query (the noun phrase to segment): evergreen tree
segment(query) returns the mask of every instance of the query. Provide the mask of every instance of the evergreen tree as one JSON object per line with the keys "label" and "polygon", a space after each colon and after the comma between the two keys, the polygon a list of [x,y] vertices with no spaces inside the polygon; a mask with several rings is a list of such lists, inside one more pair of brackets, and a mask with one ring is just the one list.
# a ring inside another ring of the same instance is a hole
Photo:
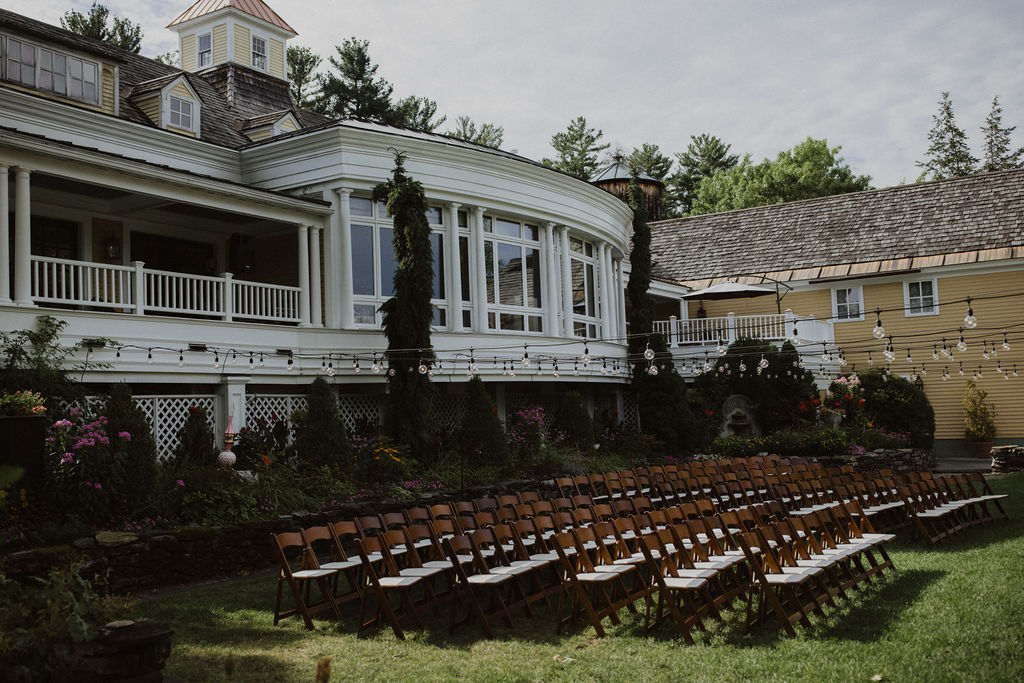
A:
{"label": "evergreen tree", "polygon": [[122,433],[129,434],[121,455],[123,466],[121,472],[123,479],[121,489],[125,498],[129,511],[136,511],[148,503],[156,483],[157,473],[157,458],[156,445],[151,428],[144,414],[133,399],[130,387],[122,382],[112,385],[103,414],[108,418],[106,430],[113,444],[113,438]]}
{"label": "evergreen tree", "polygon": [[495,406],[479,376],[474,375],[467,385],[465,403],[465,412],[459,436],[459,444],[466,461],[476,466],[491,466],[504,464],[508,458],[508,443]]}
{"label": "evergreen tree", "polygon": [[321,377],[317,377],[310,385],[307,396],[307,409],[298,415],[296,422],[295,438],[291,449],[301,462],[317,466],[328,466],[347,470],[351,469],[352,461],[351,449],[346,428],[339,411],[337,396],[333,387]]}
{"label": "evergreen tree", "polygon": [[60,21],[62,28],[83,36],[106,42],[137,54],[141,49],[142,31],[141,26],[126,19],[118,17],[114,17],[108,26],[110,11],[106,6],[94,1],[87,14],[74,10],[67,11]]}
{"label": "evergreen tree", "polygon": [[343,118],[353,118],[381,122],[385,122],[391,110],[392,85],[384,79],[377,77],[378,64],[373,63],[369,55],[369,42],[351,37],[335,48],[337,55],[329,57],[329,62],[336,72],[327,74],[322,82],[323,112]]}
{"label": "evergreen tree", "polygon": [[686,151],[675,155],[679,170],[669,179],[670,191],[677,212],[685,216],[690,212],[699,184],[704,178],[714,176],[717,172],[730,170],[738,164],[739,156],[735,154],[729,154],[730,146],[716,136],[703,133],[698,136],[691,135],[691,141]]}
{"label": "evergreen tree", "polygon": [[194,405],[189,407],[186,420],[178,434],[179,442],[174,452],[174,464],[179,471],[208,468],[215,466],[217,462],[217,455],[213,433],[207,421],[206,411],[202,408]]}
{"label": "evergreen tree", "polygon": [[458,139],[477,144],[496,148],[500,148],[503,142],[504,128],[491,123],[484,123],[479,126],[468,116],[458,116],[456,120],[456,128],[445,133],[447,135]]}
{"label": "evergreen tree", "polygon": [[374,192],[374,201],[385,201],[394,225],[393,246],[397,266],[394,277],[394,295],[381,306],[384,332],[388,340],[388,393],[384,419],[384,429],[396,442],[410,445],[413,457],[425,463],[431,454],[430,380],[425,370],[433,364],[434,356],[431,346],[430,327],[433,315],[431,301],[434,268],[430,238],[431,232],[426,215],[427,205],[422,185],[406,174],[404,155],[396,151],[393,176],[388,182],[378,185]]}
{"label": "evergreen tree", "polygon": [[933,128],[928,132],[929,147],[924,161],[917,162],[917,166],[924,168],[920,178],[935,180],[953,177],[966,176],[974,173],[978,159],[972,155],[967,144],[967,136],[956,123],[952,102],[948,91],[942,93],[938,112],[933,115]]}
{"label": "evergreen tree", "polygon": [[692,447],[697,433],[696,424],[687,404],[685,381],[675,370],[673,359],[662,336],[653,332],[653,299],[649,293],[651,262],[650,240],[651,234],[646,218],[645,197],[634,177],[629,186],[630,205],[633,211],[633,235],[630,255],[631,271],[626,293],[630,303],[628,348],[630,361],[633,365],[632,386],[636,397],[642,430],[660,440],[668,454],[677,454]]}
{"label": "evergreen tree", "polygon": [[293,45],[288,47],[287,54],[288,77],[290,84],[291,99],[296,106],[308,109],[314,105],[319,95],[319,82],[316,72],[323,59],[308,47],[304,46]]}
{"label": "evergreen tree", "polygon": [[554,160],[546,158],[541,160],[544,165],[564,172],[582,180],[589,180],[598,167],[598,154],[609,148],[609,144],[599,144],[603,131],[589,128],[585,117],[579,116],[569,124],[566,132],[556,133],[551,139],[551,145],[558,154],[558,158]]}
{"label": "evergreen tree", "polygon": [[592,416],[588,410],[583,396],[578,391],[567,391],[559,396],[553,416],[553,427],[555,431],[559,432],[567,443],[574,446],[584,453],[589,453],[594,443],[595,430]]}
{"label": "evergreen tree", "polygon": [[445,115],[435,119],[437,107],[436,102],[425,97],[419,97],[412,95],[397,101],[392,107],[385,121],[391,125],[423,132],[433,132],[448,119]]}
{"label": "evergreen tree", "polygon": [[994,96],[992,104],[992,108],[981,130],[984,137],[984,147],[982,164],[979,170],[983,172],[988,172],[1018,168],[1022,168],[1022,156],[1024,156],[1024,147],[1020,148],[1015,151],[1011,151],[1011,137],[1017,126],[1002,127],[1002,109],[999,105],[998,96]]}
{"label": "evergreen tree", "polygon": [[174,50],[159,54],[153,57],[154,61],[173,67],[179,68],[180,59],[178,50]]}

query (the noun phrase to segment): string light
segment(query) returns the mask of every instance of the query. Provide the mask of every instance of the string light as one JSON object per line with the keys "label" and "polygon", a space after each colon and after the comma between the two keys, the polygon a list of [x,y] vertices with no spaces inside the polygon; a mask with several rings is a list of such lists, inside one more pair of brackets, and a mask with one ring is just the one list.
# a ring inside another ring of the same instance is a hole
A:
{"label": "string light", "polygon": [[584,343],[584,350],[582,358],[584,364],[587,365],[590,363],[591,358],[590,358],[588,342],[586,340]]}
{"label": "string light", "polygon": [[118,361],[121,357],[121,347],[118,347],[116,353],[116,359],[118,359]]}
{"label": "string light", "polygon": [[361,373],[361,369],[358,357],[355,357],[353,363],[353,371],[357,374]]}
{"label": "string light", "polygon": [[652,363],[649,367],[647,371],[647,372],[650,376],[654,376],[658,375],[658,366]]}
{"label": "string light", "polygon": [[990,356],[988,349],[987,339],[986,341],[983,341],[983,345],[982,358],[985,360],[989,360]]}
{"label": "string light", "polygon": [[977,320],[974,314],[973,309],[971,305],[972,298],[967,296],[966,301],[968,307],[967,314],[964,319],[964,325],[969,329],[974,329],[977,325]]}
{"label": "string light", "polygon": [[219,351],[215,351],[214,367],[216,368],[220,367],[220,364]]}
{"label": "string light", "polygon": [[958,328],[959,332],[959,340],[956,346],[957,350],[962,353],[967,352],[967,345],[964,339],[963,332],[963,327]]}
{"label": "string light", "polygon": [[260,352],[259,357],[258,364],[260,368],[263,368],[265,364],[264,363],[264,356],[263,352]]}
{"label": "string light", "polygon": [[938,360],[939,355],[938,354],[937,345],[933,345],[933,350],[932,359],[934,360]]}
{"label": "string light", "polygon": [[250,352],[248,361],[248,365],[250,370],[254,369],[255,365],[255,358],[254,353]]}
{"label": "string light", "polygon": [[913,362],[912,359],[911,354],[909,349],[907,349],[906,361],[908,364]]}
{"label": "string light", "polygon": [[577,376],[579,375],[578,362],[574,361],[573,374],[573,376]]}
{"label": "string light", "polygon": [[1010,344],[1009,344],[1006,331],[1004,329],[1003,334],[1003,339],[1002,346],[1003,350],[1008,351],[1011,349]]}
{"label": "string light", "polygon": [[423,375],[427,373],[427,368],[423,361],[422,357],[421,357],[418,365],[417,370],[419,374]]}
{"label": "string light", "polygon": [[649,361],[655,357],[655,353],[650,347],[649,340],[643,353],[644,358]]}
{"label": "string light", "polygon": [[289,352],[289,357],[287,361],[287,365],[286,370],[290,372],[294,369],[293,368],[294,364],[292,355]]}
{"label": "string light", "polygon": [[148,350],[147,361],[147,363],[152,364],[153,360],[152,350],[150,347]]}
{"label": "string light", "polygon": [[727,350],[723,343],[721,339],[720,338],[718,343],[717,350],[717,351],[720,356],[725,355]]}
{"label": "string light", "polygon": [[377,373],[381,372],[381,366],[378,362],[377,355],[375,351],[372,356],[372,363],[371,368],[372,372]]}
{"label": "string light", "polygon": [[331,356],[328,363],[327,374],[332,377],[335,375],[335,371],[333,365],[333,356]]}
{"label": "string light", "polygon": [[521,363],[524,368],[530,366],[530,361],[527,349],[527,345],[524,345],[524,352],[522,358]]}
{"label": "string light", "polygon": [[870,350],[868,352],[867,363],[870,367],[874,365]]}
{"label": "string light", "polygon": [[234,365],[237,363],[236,353],[232,350],[231,357],[231,364]]}
{"label": "string light", "polygon": [[768,368],[769,364],[768,360],[765,357],[762,353],[760,360],[758,364],[759,369],[764,369]]}
{"label": "string light", "polygon": [[552,373],[553,377],[558,378],[559,376],[558,365],[557,360],[553,360],[553,369]]}
{"label": "string light", "polygon": [[602,375],[608,375],[607,360],[605,357],[603,360],[602,358],[602,367],[601,371]]}
{"label": "string light", "polygon": [[183,367],[184,363],[183,355],[183,351],[179,350],[179,354],[178,365],[179,367]]}
{"label": "string light", "polygon": [[880,309],[876,307],[876,322],[875,326],[872,331],[873,336],[877,339],[885,338],[886,332],[884,328],[880,319]]}
{"label": "string light", "polygon": [[959,363],[959,367],[958,371],[961,376],[965,375],[965,371],[964,370],[962,361],[960,362]]}

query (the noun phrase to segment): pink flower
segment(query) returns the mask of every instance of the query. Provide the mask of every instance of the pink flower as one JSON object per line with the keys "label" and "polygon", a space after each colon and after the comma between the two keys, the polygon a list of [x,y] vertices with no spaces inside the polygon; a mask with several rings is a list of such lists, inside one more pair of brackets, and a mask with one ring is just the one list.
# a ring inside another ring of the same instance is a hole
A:
{"label": "pink flower", "polygon": [[184,481],[179,479],[176,482],[178,486],[184,487],[185,485]]}
{"label": "pink flower", "polygon": [[96,483],[93,485],[95,489],[100,490],[102,490],[102,486],[101,483]]}
{"label": "pink flower", "polygon": [[74,462],[74,454],[69,452],[65,452],[61,458],[60,464],[65,464]]}
{"label": "pink flower", "polygon": [[118,437],[125,439],[126,441],[130,441],[131,439],[131,434],[126,431],[122,431],[118,433]]}
{"label": "pink flower", "polygon": [[83,481],[82,483],[86,486],[92,486],[92,483],[88,481]]}
{"label": "pink flower", "polygon": [[53,426],[57,428],[62,428],[71,427],[72,423],[66,419],[62,419],[55,422]]}

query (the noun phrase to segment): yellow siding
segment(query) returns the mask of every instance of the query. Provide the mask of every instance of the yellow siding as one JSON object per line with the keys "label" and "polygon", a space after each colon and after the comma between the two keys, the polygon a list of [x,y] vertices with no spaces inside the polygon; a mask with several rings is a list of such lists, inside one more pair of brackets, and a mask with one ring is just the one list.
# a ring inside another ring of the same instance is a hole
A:
{"label": "yellow siding", "polygon": [[228,49],[227,24],[220,24],[213,27],[212,32],[212,61],[214,65],[225,63],[228,61]]}
{"label": "yellow siding", "polygon": [[189,71],[195,71],[196,67],[196,35],[193,33],[182,36],[180,45],[181,53],[180,57],[182,70]]}
{"label": "yellow siding", "polygon": [[169,124],[167,127],[167,130],[188,136],[192,137],[196,137],[196,134],[194,132],[174,126]]}
{"label": "yellow siding", "polygon": [[285,66],[285,58],[284,43],[274,39],[269,39],[268,54],[269,74],[281,79],[286,79]]}
{"label": "yellow siding", "polygon": [[[907,375],[925,365],[927,373],[923,378],[926,393],[936,412],[936,439],[964,439],[962,399],[966,388],[965,381],[981,365],[983,374],[980,385],[996,408],[997,439],[1023,439],[1024,433],[1024,339],[1014,340],[1022,331],[1013,327],[1024,322],[1024,297],[974,301],[973,308],[979,322],[977,329],[964,331],[968,351],[960,355],[955,349],[967,307],[965,303],[941,303],[953,300],[1024,291],[1024,269],[977,275],[937,277],[938,315],[910,316],[901,310],[905,306],[902,282],[870,284],[870,280],[861,282],[833,283],[835,287],[863,285],[864,321],[834,322],[836,343],[843,347],[850,368],[867,369],[868,350],[876,367],[883,365],[884,341],[874,340],[875,308],[882,309],[881,319],[887,334],[892,334],[896,358],[890,367],[894,374]],[[782,309],[791,308],[798,317],[813,314],[819,319],[831,319],[831,289],[789,292],[782,301]],[[775,312],[774,297],[765,297],[704,303],[708,317],[726,316],[730,311],[740,315]],[[941,349],[943,336],[955,356],[951,362],[940,355],[937,361],[932,359],[934,344]],[[987,361],[981,356],[985,340],[997,348],[998,356]],[[1007,379],[995,370],[997,360],[1003,369],[1011,370],[1015,363],[1020,376]],[[1001,349],[1003,328],[1008,330],[1012,350]],[[951,377],[949,381],[941,380],[942,370],[948,366]],[[924,274],[907,276],[908,281],[929,279]],[[692,302],[689,309],[691,317],[696,317],[697,304]],[[965,366],[965,376],[958,374],[960,361]],[[906,361],[908,348],[911,352],[912,364]]]}
{"label": "yellow siding", "polygon": [[147,99],[136,102],[137,105],[143,112],[155,125],[160,126],[160,108],[159,103],[160,97],[157,95]]}
{"label": "yellow siding", "polygon": [[294,121],[290,117],[281,122],[279,128],[283,131],[293,131],[297,130],[297,126],[296,126]]}
{"label": "yellow siding", "polygon": [[171,88],[169,92],[181,98],[188,99],[192,99],[193,95],[185,85],[184,83],[178,82],[175,86]]}
{"label": "yellow siding", "polygon": [[235,24],[234,41],[234,62],[247,66],[251,66],[251,55],[250,30],[246,27]]}
{"label": "yellow siding", "polygon": [[108,114],[114,114],[116,102],[115,98],[116,86],[115,70],[113,66],[104,63],[101,68],[102,76],[102,86],[101,90],[102,94],[101,109]]}
{"label": "yellow siding", "polygon": [[252,142],[258,141],[266,139],[271,137],[271,131],[268,129],[260,129],[262,130],[253,131],[246,134]]}

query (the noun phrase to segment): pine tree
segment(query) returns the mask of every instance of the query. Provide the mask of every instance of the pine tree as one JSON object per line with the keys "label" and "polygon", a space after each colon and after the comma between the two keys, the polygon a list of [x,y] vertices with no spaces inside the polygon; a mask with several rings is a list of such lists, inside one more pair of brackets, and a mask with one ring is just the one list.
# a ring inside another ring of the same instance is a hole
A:
{"label": "pine tree", "polygon": [[935,180],[953,177],[966,176],[974,173],[978,159],[972,155],[967,144],[967,136],[956,123],[951,100],[948,91],[942,93],[938,111],[933,117],[933,128],[928,132],[929,147],[924,161],[918,161],[916,165],[924,169],[921,177]]}
{"label": "pine tree", "polygon": [[459,436],[459,444],[466,461],[476,466],[488,466],[503,465],[508,458],[508,443],[495,406],[479,376],[474,376],[469,382],[466,389],[465,412]]}
{"label": "pine tree", "polygon": [[328,58],[336,73],[329,73],[322,82],[323,112],[343,118],[354,118],[382,122],[386,121],[391,108],[392,85],[384,79],[377,77],[378,64],[373,63],[369,55],[369,42],[350,37],[340,46],[336,46],[337,55]]}
{"label": "pine tree", "polygon": [[984,147],[982,164],[979,170],[983,172],[988,172],[1018,168],[1022,168],[1022,156],[1024,156],[1024,147],[1011,152],[1011,136],[1017,126],[1002,127],[1002,109],[999,105],[998,96],[994,96],[992,104],[992,108],[981,130],[984,137]]}
{"label": "pine tree", "polygon": [[157,456],[156,445],[151,428],[144,414],[133,399],[131,390],[125,382],[112,385],[104,411],[108,421],[106,429],[112,443],[114,438],[125,432],[129,435],[123,442],[122,462],[123,492],[130,512],[136,511],[148,502],[156,483],[157,475]]}
{"label": "pine tree", "polygon": [[407,175],[404,167],[405,155],[396,151],[393,175],[388,182],[378,185],[373,193],[375,201],[385,201],[388,212],[393,216],[394,234],[393,238],[394,256],[397,266],[394,277],[394,295],[381,306],[384,332],[388,340],[388,394],[384,418],[384,427],[387,434],[398,443],[409,444],[414,458],[426,463],[431,456],[430,382],[427,373],[434,359],[430,336],[430,327],[433,315],[431,300],[434,270],[425,194],[421,184]]}
{"label": "pine tree", "polygon": [[500,148],[503,142],[504,128],[491,123],[484,123],[479,126],[468,116],[458,116],[456,120],[456,128],[445,133],[447,135],[458,139],[477,144],[496,148]]}
{"label": "pine tree", "polygon": [[544,165],[564,172],[582,180],[589,180],[598,167],[598,154],[609,148],[610,144],[598,144],[603,135],[603,131],[589,128],[585,117],[580,116],[571,122],[565,132],[557,133],[551,138],[551,145],[558,154],[558,158],[554,160],[546,158],[541,160]]}
{"label": "pine tree", "polygon": [[108,27],[108,23],[110,11],[106,6],[94,1],[86,15],[76,10],[67,11],[60,21],[62,28],[77,34],[105,42],[137,54],[141,49],[142,30],[140,25],[120,17],[114,17]]}
{"label": "pine tree", "polygon": [[290,92],[293,103],[299,107],[311,107],[319,96],[319,83],[316,72],[323,59],[308,47],[304,46],[293,45],[288,47],[287,52],[288,77],[290,84]]}
{"label": "pine tree", "polygon": [[327,466],[350,470],[352,463],[351,450],[346,428],[339,411],[337,395],[333,387],[321,377],[317,377],[309,387],[307,395],[307,409],[301,413],[296,425],[295,436],[292,451],[302,462],[318,466]]}
{"label": "pine tree", "polygon": [[704,178],[714,176],[717,172],[730,170],[739,162],[738,154],[729,154],[730,146],[716,136],[704,133],[697,136],[691,135],[691,141],[686,151],[675,155],[680,170],[669,179],[672,197],[677,206],[678,212],[684,215],[690,212],[700,183]]}
{"label": "pine tree", "polygon": [[385,122],[391,125],[423,132],[433,132],[447,120],[446,115],[436,119],[437,103],[429,98],[411,95],[396,102],[391,108]]}

